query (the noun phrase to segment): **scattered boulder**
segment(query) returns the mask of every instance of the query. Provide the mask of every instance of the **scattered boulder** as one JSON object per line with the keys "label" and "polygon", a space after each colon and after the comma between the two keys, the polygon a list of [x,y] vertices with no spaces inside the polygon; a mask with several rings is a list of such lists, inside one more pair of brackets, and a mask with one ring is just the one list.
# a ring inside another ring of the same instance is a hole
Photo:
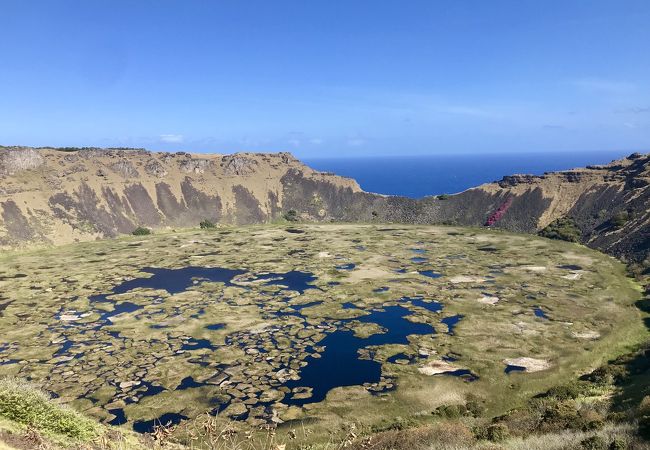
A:
{"label": "scattered boulder", "polygon": [[245,156],[234,154],[236,155],[228,155],[223,157],[221,163],[223,170],[226,175],[233,175],[242,176],[249,175],[257,171],[258,162],[251,158]]}
{"label": "scattered boulder", "polygon": [[213,161],[206,159],[196,159],[189,157],[179,162],[179,167],[182,172],[189,173],[203,174],[207,170],[212,167]]}
{"label": "scattered boulder", "polygon": [[544,178],[543,176],[538,176],[527,174],[513,174],[515,175],[504,176],[498,183],[499,186],[503,188],[513,187],[522,184],[533,184],[538,181]]}
{"label": "scattered boulder", "polygon": [[123,159],[114,163],[110,166],[112,170],[120,175],[125,178],[135,178],[139,177],[139,173],[133,164],[129,160]]}
{"label": "scattered boulder", "polygon": [[149,159],[145,165],[144,169],[147,174],[159,178],[164,178],[169,173],[165,169],[163,165],[155,159]]}
{"label": "scattered boulder", "polygon": [[34,169],[44,164],[44,160],[37,150],[29,148],[20,148],[18,149],[4,150],[0,151],[0,174],[13,174],[21,171]]}
{"label": "scattered boulder", "polygon": [[79,156],[80,157],[84,159],[90,159],[98,157],[105,155],[107,151],[103,149],[97,148],[83,148],[76,152]]}
{"label": "scattered boulder", "polygon": [[140,384],[140,381],[122,381],[124,382],[120,382],[119,385],[120,389],[124,390]]}

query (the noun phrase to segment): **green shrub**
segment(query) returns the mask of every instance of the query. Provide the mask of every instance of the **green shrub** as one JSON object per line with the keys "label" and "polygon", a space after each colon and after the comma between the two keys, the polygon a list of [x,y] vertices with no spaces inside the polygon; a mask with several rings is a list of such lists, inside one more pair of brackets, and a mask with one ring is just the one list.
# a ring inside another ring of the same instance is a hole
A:
{"label": "green shrub", "polygon": [[546,431],[557,431],[565,429],[572,429],[577,430],[583,428],[585,424],[575,407],[574,402],[553,402],[546,407],[542,415],[542,422]]}
{"label": "green shrub", "polygon": [[624,226],[631,218],[630,212],[626,211],[620,211],[612,216],[611,221],[612,225],[616,228],[620,228]]}
{"label": "green shrub", "polygon": [[86,441],[92,439],[98,435],[97,424],[73,410],[54,403],[46,393],[24,382],[13,379],[0,379],[0,416],[21,424],[34,427],[39,431],[45,431],[67,436],[71,438]]}
{"label": "green shrub", "polygon": [[472,416],[473,417],[480,417],[485,411],[485,407],[477,400],[468,400],[465,406],[468,414]]}
{"label": "green shrub", "polygon": [[454,405],[443,405],[437,408],[433,413],[436,416],[445,418],[452,419],[458,418],[466,414],[467,411],[465,406],[456,404]]}
{"label": "green shrub", "polygon": [[607,450],[608,447],[607,444],[603,438],[599,436],[592,436],[585,439],[580,442],[581,448],[587,450]]}
{"label": "green shrub", "polygon": [[638,426],[639,433],[645,440],[650,440],[650,415],[645,415],[647,416],[643,416],[639,419]]}
{"label": "green shrub", "polygon": [[474,430],[475,437],[480,440],[488,440],[494,442],[500,442],[506,440],[510,436],[510,432],[508,426],[502,423],[495,423],[489,425],[485,427],[480,427]]}
{"label": "green shrub", "polygon": [[640,415],[644,416],[649,415],[650,417],[650,395],[645,395],[638,406],[638,411]]}
{"label": "green shrub", "polygon": [[629,419],[628,415],[624,412],[620,411],[614,411],[616,412],[611,412],[607,414],[607,421],[615,423],[624,423]]}
{"label": "green shrub", "polygon": [[510,434],[507,425],[503,424],[492,424],[487,429],[487,439],[493,442],[500,442],[506,440]]}
{"label": "green shrub", "polygon": [[371,431],[374,433],[380,433],[388,431],[399,431],[409,429],[417,426],[417,422],[411,419],[406,419],[398,416],[391,420],[383,420],[378,424],[371,426]]}
{"label": "green shrub", "polygon": [[538,235],[551,239],[562,240],[572,242],[579,242],[581,237],[581,233],[574,220],[567,217],[563,217],[553,222],[539,232]]}
{"label": "green shrub", "polygon": [[137,227],[132,233],[132,235],[137,236],[151,235],[152,233],[153,232],[149,229],[144,227]]}
{"label": "green shrub", "polygon": [[584,383],[579,382],[575,382],[570,384],[558,386],[551,388],[546,394],[547,397],[551,397],[561,401],[575,399],[584,394],[588,386]]}
{"label": "green shrub", "polygon": [[437,198],[439,200],[445,200],[449,198],[449,195],[447,194],[440,194],[442,195],[438,195]]}
{"label": "green shrub", "polygon": [[212,229],[216,228],[216,225],[211,221],[207,219],[204,219],[204,220],[200,222],[200,228],[203,229]]}
{"label": "green shrub", "polygon": [[283,215],[284,219],[290,222],[295,222],[299,220],[297,211],[290,209]]}
{"label": "green shrub", "polygon": [[612,441],[609,446],[609,450],[627,450],[629,446],[628,445],[627,441],[622,438],[618,437],[615,437]]}

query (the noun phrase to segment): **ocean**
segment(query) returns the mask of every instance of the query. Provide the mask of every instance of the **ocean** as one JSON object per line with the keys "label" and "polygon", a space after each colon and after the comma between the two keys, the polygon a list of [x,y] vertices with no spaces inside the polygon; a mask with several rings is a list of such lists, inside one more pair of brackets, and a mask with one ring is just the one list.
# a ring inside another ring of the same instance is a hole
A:
{"label": "ocean", "polygon": [[353,158],[308,158],[302,159],[307,165],[317,170],[331,172],[356,179],[364,190],[370,192],[419,198],[429,195],[449,194],[459,192],[486,182],[498,181],[505,175],[520,173],[541,175],[545,172],[564,170],[588,165],[603,164],[629,155],[631,151],[593,151],[595,152],[492,154],[449,154],[418,156],[365,157]]}

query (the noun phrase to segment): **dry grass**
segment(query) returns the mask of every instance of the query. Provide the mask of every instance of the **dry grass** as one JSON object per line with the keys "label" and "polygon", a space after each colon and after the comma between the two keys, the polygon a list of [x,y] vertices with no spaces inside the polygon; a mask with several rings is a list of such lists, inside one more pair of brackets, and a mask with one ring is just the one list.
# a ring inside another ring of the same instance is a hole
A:
{"label": "dry grass", "polygon": [[628,449],[646,449],[650,448],[650,444],[640,441],[635,435],[635,430],[633,426],[629,424],[608,424],[600,430],[593,432],[567,431],[537,435],[531,435],[521,438],[513,438],[506,441],[501,444],[503,448],[515,450],[545,450],[580,449],[582,441],[592,436],[600,436],[608,446],[614,441],[624,443]]}
{"label": "dry grass", "polygon": [[53,402],[49,395],[31,384],[12,378],[5,378],[0,380],[0,416],[31,428],[39,432],[61,435],[77,441],[89,441],[99,436],[99,427],[97,423],[85,417],[71,409]]}

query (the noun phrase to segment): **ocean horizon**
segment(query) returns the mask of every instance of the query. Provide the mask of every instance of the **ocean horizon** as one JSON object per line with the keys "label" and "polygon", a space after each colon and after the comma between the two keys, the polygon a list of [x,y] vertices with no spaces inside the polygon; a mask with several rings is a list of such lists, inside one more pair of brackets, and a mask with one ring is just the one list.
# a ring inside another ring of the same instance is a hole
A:
{"label": "ocean horizon", "polygon": [[547,172],[567,170],[591,165],[606,164],[616,159],[623,158],[634,152],[621,150],[622,151],[602,151],[555,153],[549,152],[474,154],[448,154],[413,156],[392,156],[329,158],[303,158],[303,162],[314,169],[355,179],[365,191],[389,195],[395,195],[417,198],[433,195],[458,193],[481,184],[500,180],[503,176],[515,174],[526,174],[541,175]]}

